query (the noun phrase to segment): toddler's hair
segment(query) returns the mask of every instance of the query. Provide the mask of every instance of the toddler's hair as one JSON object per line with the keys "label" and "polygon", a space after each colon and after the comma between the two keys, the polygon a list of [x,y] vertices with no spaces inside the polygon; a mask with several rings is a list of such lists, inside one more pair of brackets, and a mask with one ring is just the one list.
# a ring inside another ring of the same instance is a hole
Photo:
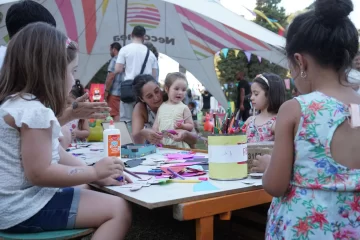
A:
{"label": "toddler's hair", "polygon": [[267,110],[270,114],[271,113],[277,114],[281,105],[286,101],[286,97],[285,84],[283,79],[279,76],[275,74],[271,73],[262,73],[264,74],[260,74],[254,79],[254,83],[258,83],[260,86],[265,92],[265,96],[267,97],[268,101],[268,106]]}
{"label": "toddler's hair", "polygon": [[182,79],[186,81],[187,85],[188,83],[186,76],[182,73],[178,72],[174,72],[172,73],[167,74],[166,79],[165,77],[165,82],[164,84],[167,89],[169,89],[174,82],[178,79]]}
{"label": "toddler's hair", "polygon": [[67,65],[77,57],[77,48],[75,43],[71,41],[61,32],[55,29],[56,28],[46,23],[36,22],[28,25],[21,30],[13,37],[9,43],[2,68],[0,72],[0,104],[11,95],[19,93],[20,97],[26,93],[34,95],[41,103],[53,110],[56,116],[59,116],[65,108],[69,93],[66,87],[67,71]]}

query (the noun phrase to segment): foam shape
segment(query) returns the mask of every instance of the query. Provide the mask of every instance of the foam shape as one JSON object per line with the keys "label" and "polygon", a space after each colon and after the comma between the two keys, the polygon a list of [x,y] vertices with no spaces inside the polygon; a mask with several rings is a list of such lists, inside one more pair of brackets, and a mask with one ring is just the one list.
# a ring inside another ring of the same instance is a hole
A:
{"label": "foam shape", "polygon": [[194,192],[209,191],[214,191],[219,190],[219,188],[215,186],[208,181],[203,181],[200,183],[194,184],[193,189]]}

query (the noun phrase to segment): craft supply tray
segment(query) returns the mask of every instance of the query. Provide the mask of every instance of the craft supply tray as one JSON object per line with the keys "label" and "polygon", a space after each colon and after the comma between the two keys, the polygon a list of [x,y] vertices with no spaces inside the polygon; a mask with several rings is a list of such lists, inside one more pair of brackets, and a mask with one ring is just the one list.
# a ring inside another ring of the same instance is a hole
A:
{"label": "craft supply tray", "polygon": [[121,148],[121,157],[124,158],[137,158],[141,157],[154,153],[156,153],[156,146],[151,144],[126,144],[128,145],[123,145]]}

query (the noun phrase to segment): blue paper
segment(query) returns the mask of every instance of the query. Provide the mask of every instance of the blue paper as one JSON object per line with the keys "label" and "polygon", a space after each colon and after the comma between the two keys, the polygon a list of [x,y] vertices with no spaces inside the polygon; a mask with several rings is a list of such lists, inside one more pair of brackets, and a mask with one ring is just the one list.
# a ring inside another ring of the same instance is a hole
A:
{"label": "blue paper", "polygon": [[208,181],[201,181],[203,182],[194,184],[193,189],[194,192],[207,191],[212,191],[219,190],[219,188],[218,188],[212,184]]}

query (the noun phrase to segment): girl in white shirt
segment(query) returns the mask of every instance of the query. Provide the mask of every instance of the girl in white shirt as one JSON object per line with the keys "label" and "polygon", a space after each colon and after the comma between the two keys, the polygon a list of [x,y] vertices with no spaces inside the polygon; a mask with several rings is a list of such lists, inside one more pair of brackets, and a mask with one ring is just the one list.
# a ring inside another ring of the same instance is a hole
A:
{"label": "girl in white shirt", "polygon": [[59,147],[60,126],[56,116],[60,116],[66,105],[66,100],[74,80],[73,74],[76,68],[78,60],[77,48],[75,44],[59,31],[47,24],[41,22],[30,24],[17,33],[10,41],[0,75],[0,131],[2,136],[0,140],[0,211],[1,215],[0,224],[0,230],[10,232],[34,232],[93,227],[97,229],[92,239],[123,239],[130,225],[131,215],[128,204],[121,198],[93,191],[72,187],[83,184],[94,182],[101,185],[117,184],[115,178],[123,174],[124,165],[120,160],[113,158],[103,158],[93,166],[87,166],[81,161],[68,154],[63,148]]}

